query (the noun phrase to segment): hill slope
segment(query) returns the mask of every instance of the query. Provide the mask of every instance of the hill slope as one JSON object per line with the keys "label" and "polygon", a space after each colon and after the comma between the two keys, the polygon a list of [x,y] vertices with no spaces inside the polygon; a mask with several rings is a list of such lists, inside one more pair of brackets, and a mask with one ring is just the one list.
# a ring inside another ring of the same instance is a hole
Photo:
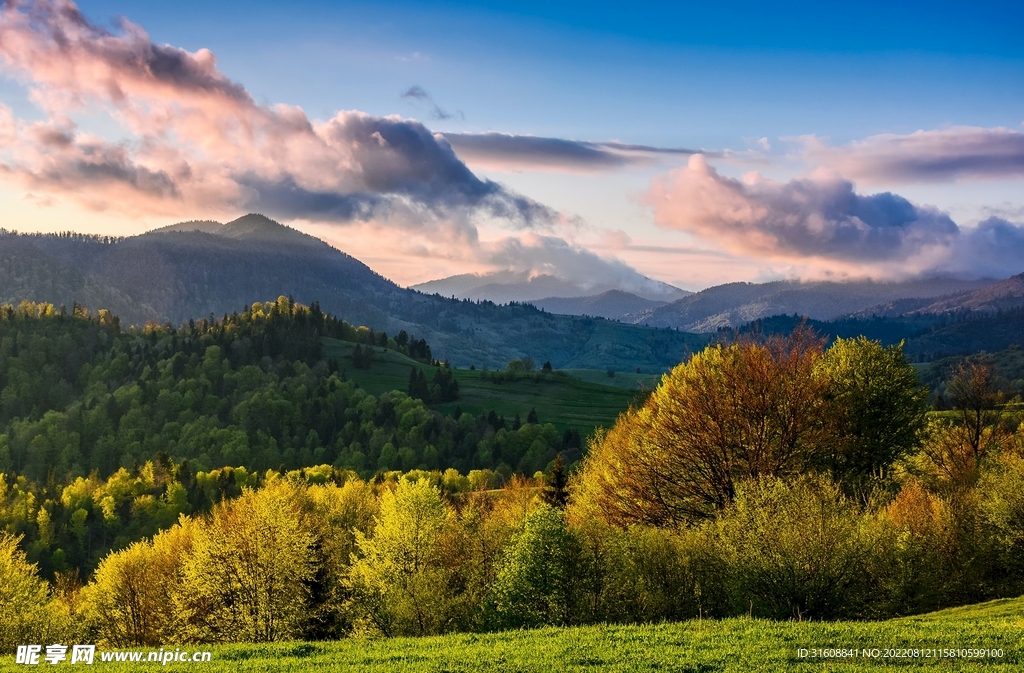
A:
{"label": "hill slope", "polygon": [[[586,438],[596,426],[610,427],[623,411],[646,395],[644,387],[638,384],[640,377],[619,376],[621,385],[612,385],[601,380],[612,381],[604,373],[591,370],[574,370],[545,375],[536,373],[521,376],[518,380],[498,382],[490,379],[487,373],[480,370],[457,369],[453,372],[459,384],[460,397],[455,401],[431,406],[444,413],[451,414],[457,409],[477,415],[494,411],[510,422],[517,415],[524,423],[532,409],[536,412],[540,423],[552,423],[561,432],[574,428]],[[349,378],[370,394],[379,395],[391,390],[407,391],[411,367],[421,369],[429,380],[437,369],[396,352],[374,347],[374,356],[367,369],[351,368],[351,354],[355,344],[331,339],[325,339],[325,356],[336,360]]]}
{"label": "hill slope", "polygon": [[984,287],[971,292],[961,293],[932,302],[913,310],[914,313],[925,314],[937,314],[961,311],[984,312],[990,313],[1002,310],[1013,309],[1024,307],[1024,274],[1019,274],[1008,279]]}

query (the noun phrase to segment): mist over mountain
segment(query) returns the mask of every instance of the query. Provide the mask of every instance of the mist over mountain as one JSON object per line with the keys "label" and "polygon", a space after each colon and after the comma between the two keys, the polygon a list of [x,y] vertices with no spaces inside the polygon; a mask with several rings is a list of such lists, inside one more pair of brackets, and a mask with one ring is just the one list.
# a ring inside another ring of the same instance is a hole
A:
{"label": "mist over mountain", "polygon": [[736,327],[757,319],[781,314],[806,316],[818,320],[830,320],[876,307],[883,311],[886,302],[906,302],[889,309],[891,315],[900,315],[928,304],[920,299],[936,298],[985,287],[995,283],[996,279],[964,280],[946,277],[938,277],[896,282],[881,282],[865,281],[831,282],[778,281],[760,284],[731,283],[709,288],[669,304],[644,310],[624,317],[623,321],[660,327],[671,327],[694,332],[710,332],[725,327]]}
{"label": "mist over mountain", "polygon": [[608,318],[617,320],[625,318],[631,314],[663,306],[669,303],[664,301],[653,301],[630,293],[617,290],[610,290],[598,295],[578,297],[549,297],[532,301],[532,305],[553,313],[571,315],[583,315]]}
{"label": "mist over mountain", "polygon": [[990,313],[1024,307],[1024,272],[1001,281],[970,292],[959,293],[938,299],[913,310],[914,313],[925,314],[937,314],[964,311]]}
{"label": "mist over mountain", "polygon": [[540,274],[530,271],[500,271],[486,274],[462,274],[414,285],[410,288],[429,294],[435,293],[463,299],[488,300],[496,303],[521,302],[534,302],[556,298],[572,298],[597,296],[610,291],[617,291],[631,294],[652,302],[669,302],[688,296],[689,292],[635,273],[627,277],[571,279],[560,278],[550,274]]}

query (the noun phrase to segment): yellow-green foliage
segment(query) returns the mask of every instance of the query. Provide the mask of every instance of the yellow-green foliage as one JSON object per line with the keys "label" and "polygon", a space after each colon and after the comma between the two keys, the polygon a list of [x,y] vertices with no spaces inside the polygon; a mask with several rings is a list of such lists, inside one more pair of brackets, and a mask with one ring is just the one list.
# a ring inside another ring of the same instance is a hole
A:
{"label": "yellow-green foliage", "polygon": [[826,479],[807,478],[790,482],[773,477],[742,484],[734,501],[718,519],[704,530],[713,559],[721,564],[732,612],[780,619],[793,618],[832,619],[860,614],[872,591],[871,559],[877,548],[877,535],[868,517],[862,515],[855,503],[849,502],[834,483]]}
{"label": "yellow-green foliage", "polygon": [[[104,645],[333,639],[354,635],[423,635],[520,627],[753,616],[792,619],[880,618],[1024,592],[1024,498],[1024,461],[1013,450],[1016,440],[980,462],[975,483],[952,485],[899,470],[899,491],[882,490],[865,499],[847,495],[840,484],[823,474],[741,480],[730,503],[710,518],[689,526],[612,525],[593,513],[579,489],[566,513],[543,504],[537,483],[517,478],[501,489],[488,489],[490,475],[418,472],[411,475],[385,474],[371,483],[327,468],[264,475],[261,486],[219,503],[210,515],[185,518],[166,532],[107,556],[78,601],[77,618]],[[22,586],[36,587],[25,602],[65,609],[47,598],[45,583],[24,574],[24,555],[13,557]],[[68,490],[70,501],[95,489]],[[48,621],[39,618],[37,632],[46,633]]]}
{"label": "yellow-green foliage", "polygon": [[309,598],[308,582],[315,573],[314,537],[306,520],[300,488],[285,480],[273,480],[257,491],[246,489],[238,499],[218,506],[204,526],[197,526],[182,574],[183,591],[178,595],[179,613],[187,639],[209,641],[250,641],[257,642],[295,639],[301,631]]}
{"label": "yellow-green foliage", "polygon": [[358,559],[354,561],[350,576],[355,606],[360,615],[362,628],[390,635],[412,634],[421,635],[444,631],[449,609],[446,604],[451,597],[447,585],[450,576],[442,561],[442,547],[445,529],[453,516],[441,498],[440,491],[425,479],[414,481],[402,478],[393,491],[385,491],[380,500],[380,508],[372,538],[357,532]]}
{"label": "yellow-green foliage", "polygon": [[175,600],[182,597],[185,561],[192,552],[197,527],[194,521],[183,516],[178,524],[148,540],[137,542],[126,549],[108,555],[100,564],[91,583],[82,590],[80,610],[92,633],[101,644],[112,647],[123,647],[135,644],[158,645],[178,639],[181,635],[179,619],[175,611]]}
{"label": "yellow-green foliage", "polygon": [[47,584],[37,576],[35,566],[27,562],[24,554],[18,547],[21,538],[0,531],[0,653],[11,653],[17,645],[29,642],[57,642],[71,633],[71,620],[66,606],[50,598]]}
{"label": "yellow-green foliage", "polygon": [[338,638],[349,634],[354,626],[347,605],[350,595],[348,584],[350,562],[357,550],[357,534],[372,530],[378,509],[377,497],[370,485],[353,477],[339,487],[333,483],[315,484],[306,489],[307,520],[314,535],[319,564],[317,589],[320,601],[310,607],[307,624],[307,633],[320,638]]}

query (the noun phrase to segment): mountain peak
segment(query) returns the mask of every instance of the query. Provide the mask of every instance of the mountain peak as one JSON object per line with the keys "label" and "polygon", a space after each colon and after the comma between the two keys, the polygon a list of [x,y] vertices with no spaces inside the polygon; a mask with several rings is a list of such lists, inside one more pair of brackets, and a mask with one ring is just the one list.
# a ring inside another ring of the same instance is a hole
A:
{"label": "mountain peak", "polygon": [[277,231],[288,227],[260,213],[250,213],[224,224],[224,228],[236,231],[246,230],[247,231]]}
{"label": "mountain peak", "polygon": [[277,240],[281,241],[286,240],[294,242],[299,238],[305,239],[310,237],[292,228],[282,224],[264,215],[256,213],[251,213],[224,224],[218,235],[239,239]]}
{"label": "mountain peak", "polygon": [[250,213],[224,224],[214,221],[188,221],[156,229],[148,233],[187,232],[197,232],[238,240],[279,244],[286,243],[304,245],[326,245],[320,239],[310,236],[259,213]]}

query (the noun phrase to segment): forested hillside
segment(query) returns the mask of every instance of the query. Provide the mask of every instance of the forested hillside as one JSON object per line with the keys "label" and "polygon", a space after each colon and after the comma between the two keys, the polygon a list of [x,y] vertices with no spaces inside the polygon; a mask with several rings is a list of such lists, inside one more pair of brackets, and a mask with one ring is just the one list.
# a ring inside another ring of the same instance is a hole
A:
{"label": "forested hillside", "polygon": [[[451,408],[445,414],[428,408],[427,402],[459,402],[458,385],[433,401],[430,387],[454,380],[449,369],[433,360],[428,343],[402,332],[394,337],[343,321],[283,297],[274,302],[254,303],[241,314],[190,321],[179,328],[155,326],[124,331],[118,318],[104,309],[95,315],[77,304],[67,313],[50,305],[25,303],[0,310],[0,528],[26,536],[25,546],[48,574],[75,568],[87,572],[103,554],[171,525],[180,514],[202,512],[224,497],[237,495],[267,469],[287,472],[319,464],[368,477],[392,470],[481,470],[483,482],[499,484],[517,473],[530,475],[547,468],[560,450],[579,458],[580,433],[539,422],[536,413],[508,418],[479,404],[475,414]],[[328,359],[323,341],[354,344],[359,352],[387,349],[433,373],[421,392],[405,383],[370,394],[346,375],[365,365],[356,358]]]}
{"label": "forested hillside", "polygon": [[275,302],[253,304],[243,313],[189,322],[181,328],[150,326],[142,330],[122,330],[117,318],[104,310],[95,317],[77,306],[67,315],[48,305],[23,304],[0,313],[0,472],[13,471],[37,480],[88,474],[96,469],[103,477],[122,467],[132,468],[162,453],[176,461],[189,460],[198,469],[241,464],[257,470],[327,463],[371,474],[376,470],[451,467],[463,470],[498,467],[530,474],[545,467],[561,446],[561,435],[527,423],[511,429],[532,452],[499,444],[494,451],[480,443],[505,429],[505,420],[462,413],[446,415],[431,411],[420,398],[409,397],[407,385],[374,397],[348,379],[337,360],[325,360],[323,339],[328,337],[387,348],[431,363],[430,346],[402,332],[396,338],[350,325],[320,311],[319,306],[304,307],[282,297]]}
{"label": "forested hillside", "polygon": [[[984,352],[990,353],[1020,347],[1024,338],[1024,307],[1004,310],[980,311],[963,310],[941,314],[926,314],[914,313],[892,317],[850,317],[829,321],[810,320],[800,315],[776,315],[750,322],[736,330],[739,334],[756,335],[786,334],[804,323],[829,340],[838,337],[848,338],[863,335],[887,344],[904,343],[904,351],[914,362],[925,363],[953,356],[969,356]],[[718,338],[730,338],[734,330],[723,327],[718,333]]]}

